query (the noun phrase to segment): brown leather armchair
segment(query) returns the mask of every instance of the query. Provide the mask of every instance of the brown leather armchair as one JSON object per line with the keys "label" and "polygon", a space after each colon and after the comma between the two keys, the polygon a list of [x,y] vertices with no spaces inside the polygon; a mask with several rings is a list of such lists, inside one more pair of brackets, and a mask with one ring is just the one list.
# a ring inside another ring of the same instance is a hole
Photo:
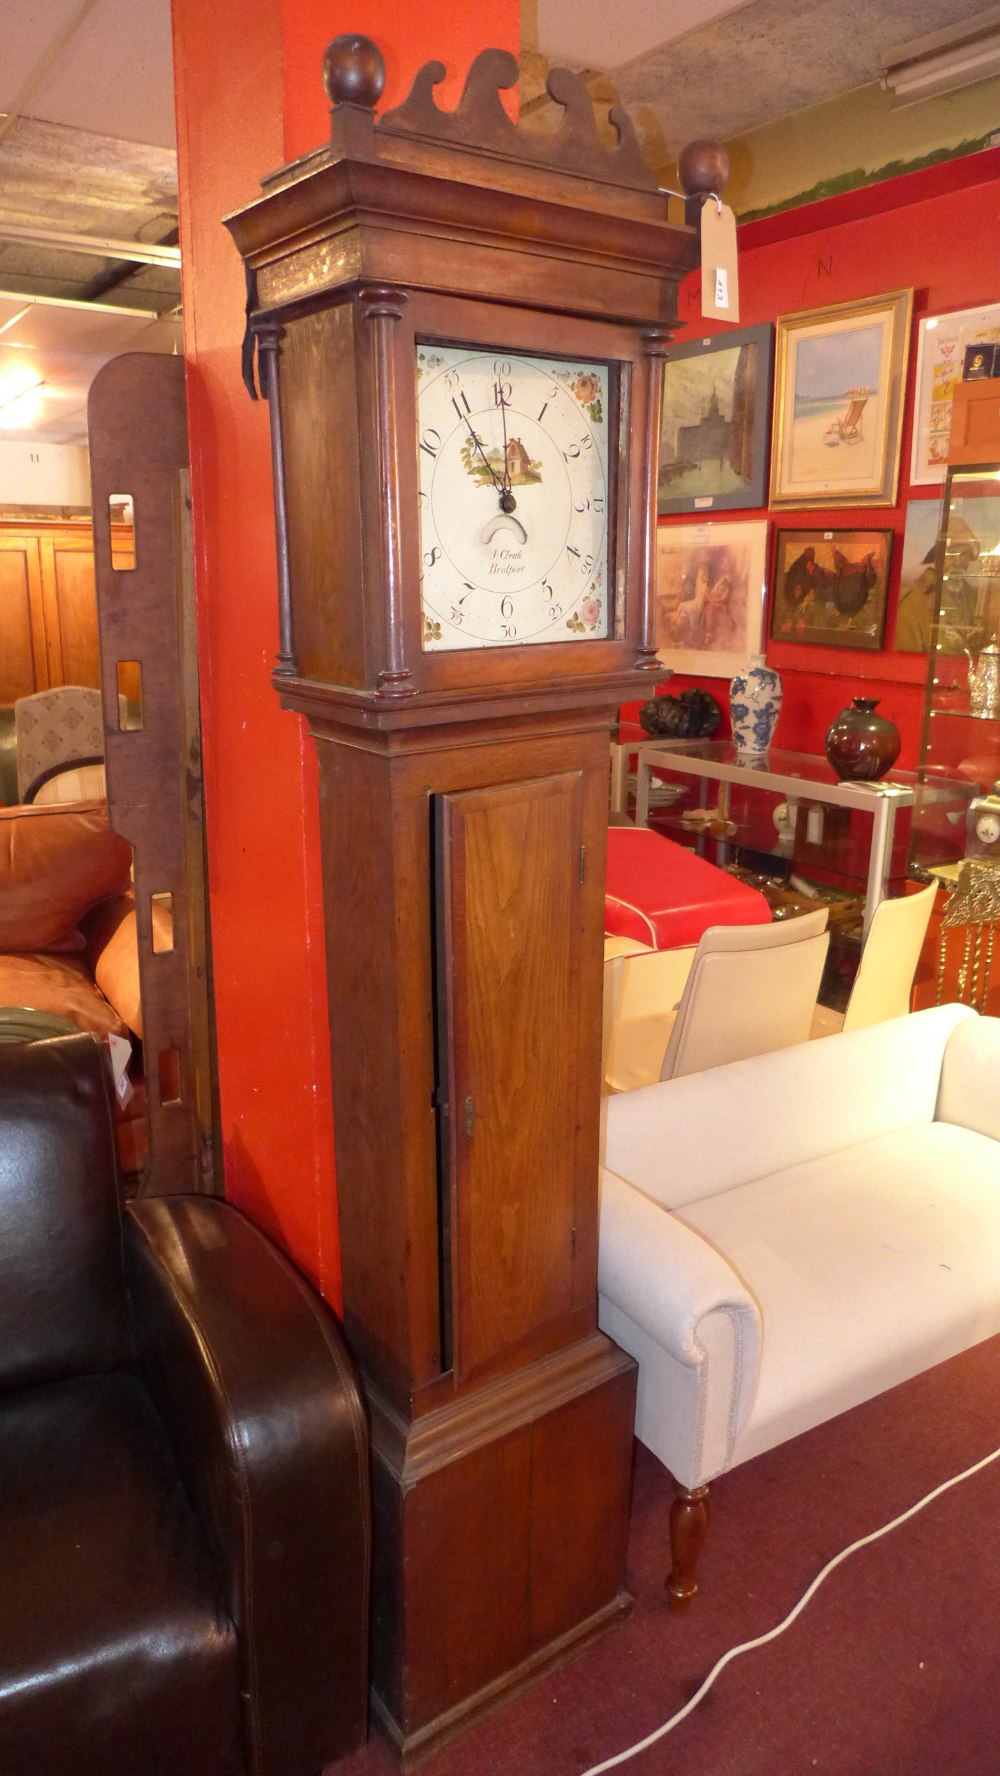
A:
{"label": "brown leather armchair", "polygon": [[109,1079],[98,1039],[82,1035],[0,1049],[0,1770],[15,1776],[312,1776],[363,1740],[366,1720],[369,1488],[367,1432],[355,1380],[333,1314],[265,1236],[230,1205],[200,1196],[151,1199],[120,1207]]}

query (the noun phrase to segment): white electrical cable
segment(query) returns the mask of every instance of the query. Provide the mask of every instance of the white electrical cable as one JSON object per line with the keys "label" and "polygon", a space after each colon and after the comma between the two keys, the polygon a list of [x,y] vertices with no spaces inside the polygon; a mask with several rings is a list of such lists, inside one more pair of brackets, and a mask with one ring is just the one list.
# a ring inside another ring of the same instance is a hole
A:
{"label": "white electrical cable", "polygon": [[703,1699],[727,1665],[741,1655],[766,1645],[780,1636],[793,1624],[825,1580],[838,1566],[857,1551],[875,1542],[902,1525],[948,1490],[972,1477],[1000,1457],[998,1448],[962,1472],[943,1482],[887,1524],[854,1542],[833,1557],[812,1581],[803,1595],[779,1624],[762,1635],[728,1650],[718,1661],[693,1697],[667,1721],[627,1749],[589,1768],[582,1776],[599,1776],[625,1763],[649,1748],[669,1733],[687,1717]]}

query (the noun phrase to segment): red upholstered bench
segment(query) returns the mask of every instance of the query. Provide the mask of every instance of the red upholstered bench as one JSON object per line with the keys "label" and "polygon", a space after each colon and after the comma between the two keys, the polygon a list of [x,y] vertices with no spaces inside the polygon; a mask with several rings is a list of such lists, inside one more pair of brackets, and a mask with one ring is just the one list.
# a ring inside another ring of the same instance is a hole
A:
{"label": "red upholstered bench", "polygon": [[611,827],[608,831],[608,845],[605,930],[612,935],[634,939],[659,950],[680,948],[696,944],[709,926],[768,923],[772,913],[763,895],[680,845],[647,828]]}

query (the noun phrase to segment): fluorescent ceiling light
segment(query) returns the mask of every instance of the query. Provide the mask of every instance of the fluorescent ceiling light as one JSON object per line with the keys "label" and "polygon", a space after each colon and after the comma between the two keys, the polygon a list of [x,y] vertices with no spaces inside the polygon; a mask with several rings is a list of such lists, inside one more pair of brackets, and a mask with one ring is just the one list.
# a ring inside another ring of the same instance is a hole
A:
{"label": "fluorescent ceiling light", "polygon": [[882,87],[891,93],[894,108],[962,89],[1000,74],[1000,7],[995,6],[968,19],[961,25],[920,38],[894,53],[882,77]]}

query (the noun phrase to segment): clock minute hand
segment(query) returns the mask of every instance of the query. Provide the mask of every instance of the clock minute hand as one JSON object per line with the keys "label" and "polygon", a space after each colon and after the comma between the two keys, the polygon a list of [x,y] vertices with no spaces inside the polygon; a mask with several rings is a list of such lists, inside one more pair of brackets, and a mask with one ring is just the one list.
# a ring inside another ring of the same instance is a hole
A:
{"label": "clock minute hand", "polygon": [[500,489],[500,507],[502,512],[509,514],[516,510],[516,500],[512,492],[510,474],[508,441],[506,419],[506,402],[503,392],[503,385],[499,380],[495,386],[496,399],[501,408],[503,429],[503,482]]}

